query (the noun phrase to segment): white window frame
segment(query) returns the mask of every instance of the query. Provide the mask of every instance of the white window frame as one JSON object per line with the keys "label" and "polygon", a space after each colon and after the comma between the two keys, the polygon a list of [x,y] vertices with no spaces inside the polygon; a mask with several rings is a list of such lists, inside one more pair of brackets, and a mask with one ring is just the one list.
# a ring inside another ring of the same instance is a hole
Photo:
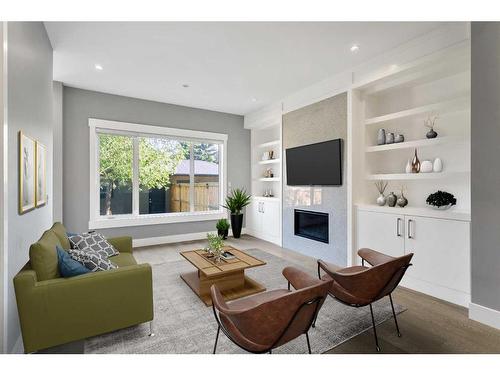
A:
{"label": "white window frame", "polygon": [[[204,143],[216,143],[220,145],[219,150],[219,182],[220,186],[219,201],[222,205],[227,192],[227,145],[228,135],[226,134],[165,127],[89,118],[88,123],[90,131],[90,204],[89,229],[116,228],[121,227],[176,223],[216,220],[227,217],[225,210],[221,205],[218,211],[192,212],[182,212],[139,215],[139,198],[134,196],[138,194],[139,181],[138,164],[138,147],[134,147],[133,164],[133,214],[106,216],[100,216],[100,180],[98,162],[99,164],[99,133],[128,135],[134,137],[132,142],[138,142],[137,136],[155,137],[160,136]],[[194,174],[194,165],[191,165],[191,169]],[[191,164],[195,163],[191,159]]]}

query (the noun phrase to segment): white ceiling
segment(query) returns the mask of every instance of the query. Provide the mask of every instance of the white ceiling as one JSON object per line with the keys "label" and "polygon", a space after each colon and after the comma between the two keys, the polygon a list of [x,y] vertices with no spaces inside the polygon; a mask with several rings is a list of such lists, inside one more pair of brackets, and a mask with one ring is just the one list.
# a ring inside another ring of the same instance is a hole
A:
{"label": "white ceiling", "polygon": [[[291,93],[365,61],[439,26],[436,22],[381,23],[358,22],[234,22],[228,23],[174,22],[48,22],[45,25],[54,50],[54,79],[69,86],[151,100],[238,114],[244,114],[275,101]],[[349,48],[355,43],[359,45],[359,51],[353,54]],[[102,64],[103,71],[97,71],[94,64]]]}

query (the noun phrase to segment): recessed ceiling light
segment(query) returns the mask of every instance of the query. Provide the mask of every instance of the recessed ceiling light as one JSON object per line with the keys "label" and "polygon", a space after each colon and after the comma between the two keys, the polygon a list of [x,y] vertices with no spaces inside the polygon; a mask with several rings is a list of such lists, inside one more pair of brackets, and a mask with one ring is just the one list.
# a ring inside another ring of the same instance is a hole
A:
{"label": "recessed ceiling light", "polygon": [[189,84],[182,84],[182,87],[185,88],[189,88],[190,87]]}
{"label": "recessed ceiling light", "polygon": [[253,97],[251,99],[252,102],[257,102],[257,98]]}
{"label": "recessed ceiling light", "polygon": [[359,51],[359,46],[357,44],[354,44],[350,47],[350,51],[354,53]]}
{"label": "recessed ceiling light", "polygon": [[95,64],[95,69],[101,71],[103,70],[103,66],[99,64]]}

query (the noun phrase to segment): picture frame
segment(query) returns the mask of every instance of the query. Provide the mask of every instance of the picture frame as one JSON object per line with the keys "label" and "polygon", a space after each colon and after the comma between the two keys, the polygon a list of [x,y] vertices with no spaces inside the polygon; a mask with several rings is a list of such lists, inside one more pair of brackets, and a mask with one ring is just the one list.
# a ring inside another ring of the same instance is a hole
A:
{"label": "picture frame", "polygon": [[18,209],[20,214],[23,214],[32,210],[36,207],[36,187],[35,183],[36,179],[36,171],[35,166],[36,160],[36,141],[32,138],[28,136],[21,131],[19,131],[19,205]]}
{"label": "picture frame", "polygon": [[35,175],[36,176],[35,183],[35,207],[41,207],[47,203],[46,178],[46,159],[47,155],[46,148],[43,144],[36,140],[35,151],[35,164],[36,168]]}

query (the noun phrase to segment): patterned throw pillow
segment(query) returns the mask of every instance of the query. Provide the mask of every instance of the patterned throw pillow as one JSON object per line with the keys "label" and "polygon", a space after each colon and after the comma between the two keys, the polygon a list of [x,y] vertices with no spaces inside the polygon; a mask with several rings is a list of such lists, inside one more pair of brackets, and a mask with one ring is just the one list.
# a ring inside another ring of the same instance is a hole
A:
{"label": "patterned throw pillow", "polygon": [[73,259],[84,265],[84,266],[92,272],[103,271],[118,268],[118,266],[113,263],[106,257],[101,256],[99,253],[93,250],[89,250],[69,249],[68,251],[72,259]]}
{"label": "patterned throw pillow", "polygon": [[106,240],[102,234],[95,232],[88,232],[90,233],[77,234],[69,237],[70,244],[72,249],[86,250],[92,250],[96,252],[102,256],[102,257],[107,258],[119,254],[115,247],[114,247]]}

